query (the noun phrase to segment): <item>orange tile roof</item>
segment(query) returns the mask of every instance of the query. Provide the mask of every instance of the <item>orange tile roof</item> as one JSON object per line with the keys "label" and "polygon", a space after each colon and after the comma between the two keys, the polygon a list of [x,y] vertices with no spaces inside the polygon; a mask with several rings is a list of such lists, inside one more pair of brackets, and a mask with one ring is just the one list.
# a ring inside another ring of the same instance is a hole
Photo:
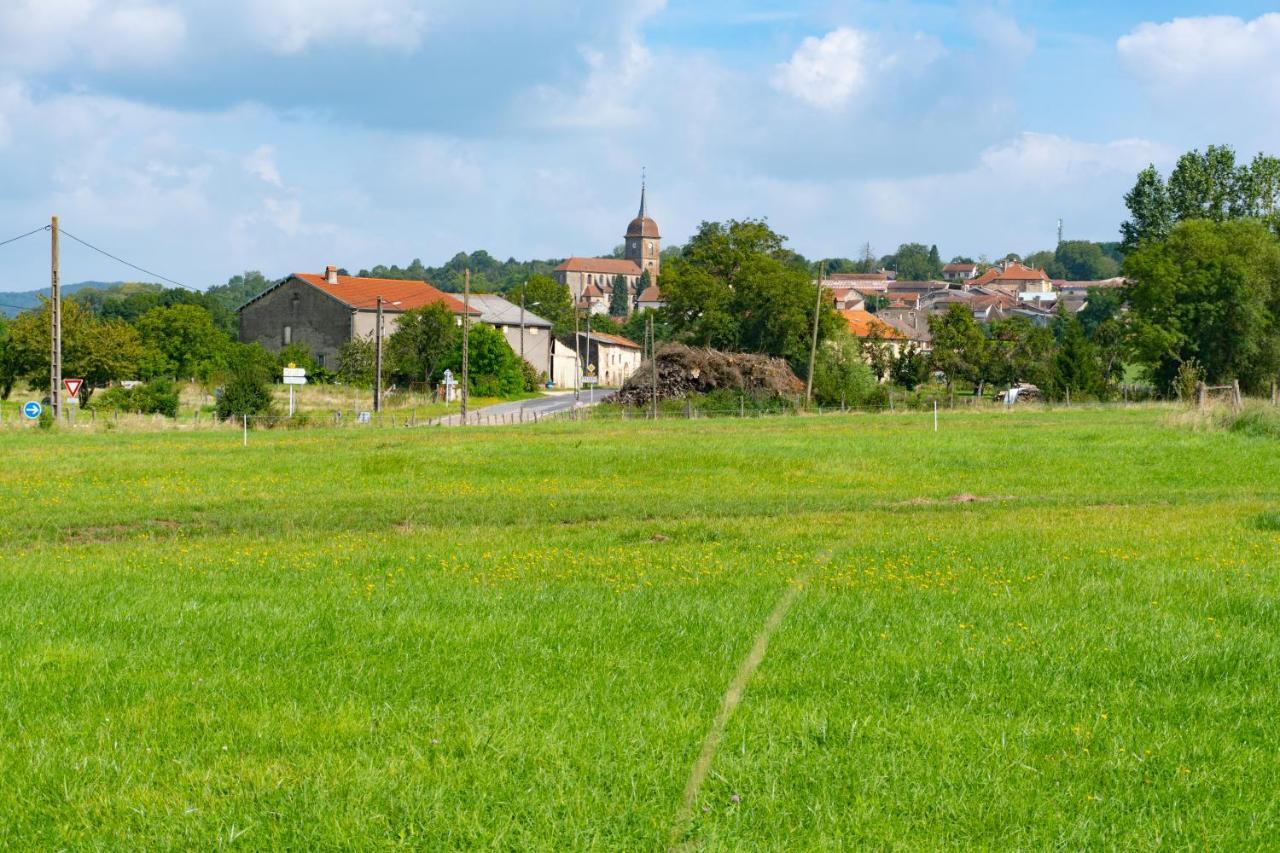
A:
{"label": "orange tile roof", "polygon": [[641,270],[635,262],[629,260],[612,258],[591,258],[571,257],[555,268],[555,272],[575,272],[598,273],[612,275],[619,274],[637,276],[641,275]]}
{"label": "orange tile roof", "polygon": [[594,331],[590,333],[590,339],[594,339],[599,342],[621,346],[634,349],[642,349],[639,345],[623,337]]}
{"label": "orange tile roof", "polygon": [[650,284],[638,297],[638,301],[645,302],[653,302],[662,301],[661,293],[657,285]]}
{"label": "orange tile roof", "polygon": [[991,267],[979,276],[969,282],[969,285],[975,287],[989,283],[999,277],[1001,271],[997,268]]}
{"label": "orange tile roof", "polygon": [[838,312],[846,320],[850,333],[860,338],[870,337],[874,333],[878,333],[880,337],[889,340],[895,340],[906,339],[902,333],[877,318],[869,312],[864,310],[851,309]]}
{"label": "orange tile roof", "polygon": [[1008,281],[1049,280],[1048,276],[1044,270],[1030,268],[1020,263],[1014,262],[996,276],[996,280],[1003,282]]}
{"label": "orange tile roof", "polygon": [[[462,314],[464,309],[462,300],[443,292],[423,281],[368,278],[338,275],[336,284],[330,284],[323,274],[295,273],[291,277],[317,288],[341,302],[356,310],[376,310],[378,297],[382,296],[384,312],[393,313],[415,309],[438,303],[443,305],[455,314]],[[473,305],[469,314],[478,315],[484,313]]]}

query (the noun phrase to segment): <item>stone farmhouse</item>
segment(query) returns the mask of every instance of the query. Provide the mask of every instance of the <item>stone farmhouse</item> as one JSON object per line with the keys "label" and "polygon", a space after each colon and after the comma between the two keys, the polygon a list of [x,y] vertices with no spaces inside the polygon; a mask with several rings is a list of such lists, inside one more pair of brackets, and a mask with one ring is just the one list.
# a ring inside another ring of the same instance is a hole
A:
{"label": "stone farmhouse", "polygon": [[[340,275],[335,266],[328,266],[324,274],[294,273],[256,296],[239,309],[240,342],[260,344],[272,353],[292,344],[304,344],[309,347],[321,368],[337,370],[341,346],[355,338],[371,339],[375,332],[378,301],[383,300],[383,337],[393,334],[402,312],[440,303],[454,314],[459,326],[464,309],[462,300],[421,281],[369,278]],[[473,321],[481,320],[484,310],[474,304],[469,312]]]}

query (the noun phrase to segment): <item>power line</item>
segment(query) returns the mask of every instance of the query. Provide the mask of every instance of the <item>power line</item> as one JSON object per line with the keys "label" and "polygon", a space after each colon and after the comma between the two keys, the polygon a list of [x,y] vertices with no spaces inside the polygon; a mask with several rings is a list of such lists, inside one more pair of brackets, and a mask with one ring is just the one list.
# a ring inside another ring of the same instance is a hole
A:
{"label": "power line", "polygon": [[180,288],[195,292],[200,292],[199,290],[167,277],[141,267],[97,247],[61,228],[60,233],[94,251],[133,269],[156,278]]}
{"label": "power line", "polygon": [[17,241],[41,232],[50,230],[50,226],[46,225],[20,235],[0,242],[0,247]]}

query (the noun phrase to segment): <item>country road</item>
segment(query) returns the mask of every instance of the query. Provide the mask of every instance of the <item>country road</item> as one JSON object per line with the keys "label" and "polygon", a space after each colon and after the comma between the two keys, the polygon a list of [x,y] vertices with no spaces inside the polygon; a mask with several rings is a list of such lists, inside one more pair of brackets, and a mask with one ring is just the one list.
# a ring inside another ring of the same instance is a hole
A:
{"label": "country road", "polygon": [[[467,425],[496,425],[504,423],[517,423],[531,421],[572,409],[577,402],[584,407],[605,401],[615,395],[616,390],[595,390],[594,395],[584,390],[577,401],[573,391],[557,391],[538,398],[500,403],[475,410],[468,415]],[[432,421],[432,425],[459,426],[462,422],[459,413]]]}

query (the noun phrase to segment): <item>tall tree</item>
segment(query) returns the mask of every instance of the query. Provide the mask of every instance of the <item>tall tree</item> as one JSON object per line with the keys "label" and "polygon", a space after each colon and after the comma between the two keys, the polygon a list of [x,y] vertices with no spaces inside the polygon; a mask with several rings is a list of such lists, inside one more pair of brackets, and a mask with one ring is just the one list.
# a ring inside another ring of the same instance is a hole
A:
{"label": "tall tree", "polygon": [[[806,371],[817,292],[806,262],[785,248],[785,239],[759,220],[730,221],[726,223],[703,223],[680,256],[665,267],[662,282],[665,314],[677,339],[704,346],[764,353],[787,358],[798,371]],[[829,304],[820,305],[819,336],[823,341],[839,328],[840,321]]]}
{"label": "tall tree", "polygon": [[[118,320],[98,320],[75,300],[65,300],[62,307],[63,376],[86,379],[80,395],[82,402],[87,402],[94,388],[116,380],[136,378],[142,348],[137,332],[130,326]],[[14,378],[29,381],[35,388],[46,389],[50,380],[49,356],[51,345],[50,305],[46,299],[39,311],[22,312],[10,325],[6,353]]]}
{"label": "tall tree", "polygon": [[163,376],[176,379],[192,379],[206,376],[222,364],[230,339],[214,325],[212,316],[203,307],[187,304],[177,304],[166,307],[153,308],[137,320],[136,326],[144,347],[152,356],[146,360],[149,366],[148,379]]}
{"label": "tall tree", "polygon": [[1053,365],[1053,380],[1050,386],[1050,395],[1059,398],[1069,395],[1077,399],[1088,397],[1101,399],[1106,396],[1106,389],[1096,347],[1087,339],[1078,317],[1069,313],[1064,306],[1060,304],[1054,323],[1058,346]]}
{"label": "tall tree", "polygon": [[1105,254],[1097,243],[1079,240],[1061,242],[1055,251],[1054,256],[1064,278],[1075,281],[1090,281],[1111,278],[1119,273],[1119,264]]}
{"label": "tall tree", "polygon": [[976,393],[980,393],[987,378],[990,360],[988,342],[981,328],[975,320],[970,308],[963,304],[952,304],[944,314],[931,316],[929,320],[930,331],[933,338],[931,361],[933,368],[945,373],[948,389],[953,388],[956,380],[964,380],[974,384]]}
{"label": "tall tree", "polygon": [[571,292],[567,285],[560,284],[548,275],[535,274],[530,276],[527,281],[518,284],[508,292],[506,298],[519,306],[523,294],[526,310],[547,320],[553,324],[553,334],[558,336],[572,332],[574,325],[574,312]]}
{"label": "tall tree", "polygon": [[1173,224],[1173,213],[1166,184],[1154,165],[1150,165],[1139,174],[1135,185],[1124,198],[1131,218],[1121,225],[1122,245],[1125,253],[1133,252],[1142,242],[1153,240],[1163,240],[1168,234]]}
{"label": "tall tree", "polygon": [[398,319],[396,330],[386,342],[393,374],[411,382],[416,381],[430,382],[443,370],[442,363],[454,347],[460,333],[455,317],[451,311],[440,303],[433,303],[421,308],[404,312]]}
{"label": "tall tree", "polygon": [[1231,147],[1210,145],[1204,153],[1194,150],[1181,156],[1168,180],[1168,195],[1173,215],[1176,221],[1204,218],[1220,222],[1244,214],[1242,199],[1243,176],[1236,164],[1235,152]]}
{"label": "tall tree", "polygon": [[935,247],[931,249],[918,242],[900,245],[895,257],[898,279],[904,281],[920,281],[933,280],[941,277],[942,264]]}
{"label": "tall tree", "polygon": [[609,307],[609,315],[615,318],[625,319],[631,310],[631,296],[626,277],[618,273],[613,279]]}
{"label": "tall tree", "polygon": [[1125,289],[1130,331],[1136,358],[1148,368],[1160,388],[1171,389],[1180,365],[1194,361],[1201,365],[1207,382],[1219,383],[1238,378],[1247,390],[1259,391],[1268,387],[1280,367],[1280,242],[1261,222],[1250,220],[1220,223],[1206,220],[1193,220],[1177,224],[1166,241],[1143,243],[1125,262],[1124,271],[1130,282]]}

